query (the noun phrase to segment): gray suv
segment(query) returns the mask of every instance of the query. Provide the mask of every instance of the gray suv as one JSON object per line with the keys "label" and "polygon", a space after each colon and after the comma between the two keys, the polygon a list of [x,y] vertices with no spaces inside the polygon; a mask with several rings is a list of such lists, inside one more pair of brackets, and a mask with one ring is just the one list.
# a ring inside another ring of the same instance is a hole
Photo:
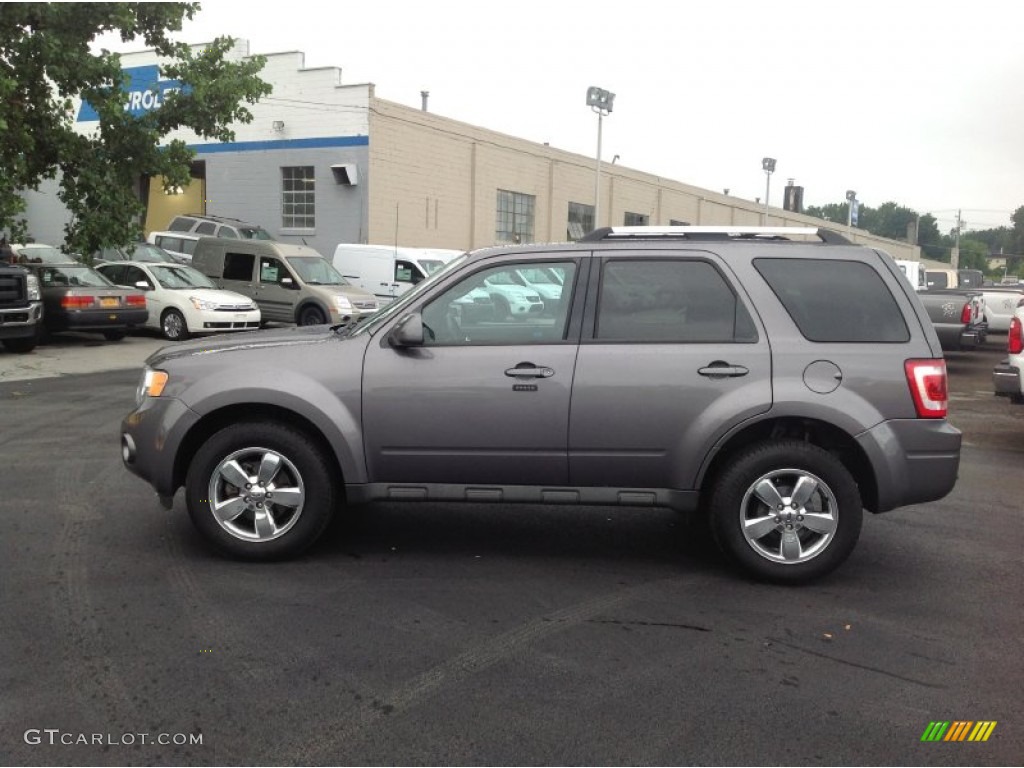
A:
{"label": "gray suv", "polygon": [[[955,486],[962,434],[947,422],[946,366],[931,321],[891,257],[826,230],[783,228],[628,227],[598,230],[576,243],[497,247],[466,253],[363,321],[334,327],[291,328],[175,345],[149,357],[138,391],[137,407],[121,424],[125,466],[152,484],[167,509],[181,486],[193,524],[225,552],[245,558],[272,559],[295,555],[317,540],[337,509],[374,500],[656,506],[706,514],[714,538],[731,560],[754,577],[781,582],[810,581],[846,560],[858,540],[864,508],[876,513],[943,498]],[[548,312],[524,315],[495,313],[485,286],[526,270],[543,270],[562,290]]]}

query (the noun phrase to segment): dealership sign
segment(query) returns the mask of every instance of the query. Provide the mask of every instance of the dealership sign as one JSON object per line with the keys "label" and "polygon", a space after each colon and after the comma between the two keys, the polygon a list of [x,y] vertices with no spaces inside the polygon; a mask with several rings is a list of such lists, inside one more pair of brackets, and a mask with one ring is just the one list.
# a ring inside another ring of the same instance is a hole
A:
{"label": "dealership sign", "polygon": [[[160,107],[168,94],[181,90],[189,91],[188,86],[183,86],[178,80],[160,80],[159,66],[154,65],[123,69],[122,74],[125,79],[124,87],[128,95],[128,99],[124,107],[125,111],[135,116],[139,116]],[[94,122],[99,120],[99,115],[91,104],[83,100],[76,122]]]}

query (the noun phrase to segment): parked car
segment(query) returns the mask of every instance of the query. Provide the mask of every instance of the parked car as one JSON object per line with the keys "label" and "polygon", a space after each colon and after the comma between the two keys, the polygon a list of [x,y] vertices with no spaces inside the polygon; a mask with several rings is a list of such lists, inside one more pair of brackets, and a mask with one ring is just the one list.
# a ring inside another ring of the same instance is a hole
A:
{"label": "parked car", "polygon": [[347,281],[386,302],[400,295],[463,252],[458,250],[422,248],[369,244],[343,244],[336,245],[331,263]]}
{"label": "parked car", "polygon": [[152,231],[147,237],[147,242],[156,245],[168,253],[179,263],[191,264],[196,246],[201,236],[188,233],[164,231]]}
{"label": "parked car", "polygon": [[[936,333],[890,256],[828,231],[796,228],[627,227],[594,231],[578,242],[490,248],[460,256],[368,319],[346,326],[279,329],[245,337],[187,342],[151,355],[141,376],[136,407],[121,423],[121,448],[126,467],[150,483],[167,509],[181,486],[193,524],[218,547],[237,557],[266,560],[296,555],[320,537],[337,508],[383,499],[395,501],[659,506],[707,514],[715,539],[730,559],[755,577],[784,582],[808,581],[832,571],[850,555],[860,534],[863,507],[875,513],[940,499],[955,486],[962,434],[947,421],[947,371]],[[564,274],[563,297],[556,315],[466,320],[459,302],[497,274],[539,268]]]}
{"label": "parked car", "polygon": [[1024,304],[1016,308],[1007,335],[1007,358],[1000,362],[993,370],[993,384],[996,395],[1009,398],[1012,403],[1024,406]]}
{"label": "parked car", "polygon": [[130,261],[152,263],[182,263],[180,259],[176,259],[166,250],[154,244],[146,242],[140,242],[127,247],[105,247],[93,253],[93,262],[97,264]]}
{"label": "parked car", "polygon": [[175,216],[168,225],[167,230],[171,232],[181,232],[194,234],[200,236],[208,236],[235,239],[247,239],[270,240],[274,239],[262,226],[234,218],[205,214],[188,214]]}
{"label": "parked car", "polygon": [[237,293],[220,289],[208,278],[189,266],[171,263],[129,262],[101,264],[96,270],[115,284],[143,290],[149,315],[146,326],[160,331],[168,340],[181,341],[193,335],[259,329],[261,319],[260,312],[252,299]]}
{"label": "parked car", "polygon": [[260,309],[263,320],[304,325],[346,322],[359,319],[376,311],[380,303],[375,296],[348,283],[334,267],[315,250],[305,246],[261,240],[239,240],[203,237],[195,250],[194,266],[221,287],[253,298]]}
{"label": "parked car", "polygon": [[8,352],[26,354],[32,352],[38,343],[42,327],[42,318],[43,306],[38,277],[23,266],[0,261],[0,341]]}
{"label": "parked car", "polygon": [[[26,262],[24,266],[38,279],[43,302],[43,321],[46,332],[75,331],[100,332],[108,341],[119,341],[124,338],[128,330],[143,325],[148,316],[145,298],[140,290],[118,287],[92,268],[80,263],[72,262],[65,255],[65,263],[50,263],[43,260]],[[37,254],[32,259],[47,257]]]}
{"label": "parked car", "polygon": [[12,244],[11,248],[21,264],[57,264],[80,263],[74,255],[64,253],[59,249],[50,245],[38,243],[29,243],[25,244]]}

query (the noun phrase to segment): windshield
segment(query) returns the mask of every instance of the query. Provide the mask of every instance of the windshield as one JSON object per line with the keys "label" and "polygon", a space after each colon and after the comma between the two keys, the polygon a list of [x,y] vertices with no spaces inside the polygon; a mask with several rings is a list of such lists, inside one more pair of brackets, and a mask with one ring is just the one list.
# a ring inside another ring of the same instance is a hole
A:
{"label": "windshield", "polygon": [[272,238],[268,232],[261,227],[239,227],[238,231],[241,239],[262,240],[270,241]]}
{"label": "windshield", "polygon": [[445,262],[439,259],[418,259],[418,263],[426,275],[428,276],[444,267]]}
{"label": "windshield", "polygon": [[74,257],[63,253],[55,247],[43,245],[28,245],[15,248],[19,255],[26,263],[67,264],[75,261]]}
{"label": "windshield", "polygon": [[66,266],[64,267],[49,267],[43,268],[38,271],[40,282],[43,287],[59,287],[63,288],[86,287],[95,287],[106,288],[115,287],[113,283],[99,273],[86,266]]}
{"label": "windshield", "polygon": [[304,256],[302,257],[288,257],[287,260],[290,266],[296,271],[303,282],[314,285],[350,285],[334,267],[327,260],[320,256]]}
{"label": "windshield", "polygon": [[408,305],[416,300],[421,293],[439,279],[464,263],[468,257],[468,253],[460,256],[447,263],[440,269],[434,272],[394,301],[381,307],[377,312],[364,319],[357,325],[350,325],[346,327],[353,336],[373,332],[391,318],[403,312]]}
{"label": "windshield", "polygon": [[163,249],[155,245],[147,243],[137,243],[133,248],[131,254],[131,260],[149,263],[175,263],[173,258]]}
{"label": "windshield", "polygon": [[163,287],[169,289],[212,288],[218,287],[210,279],[193,268],[185,266],[181,267],[161,266],[153,266],[149,268],[158,283]]}

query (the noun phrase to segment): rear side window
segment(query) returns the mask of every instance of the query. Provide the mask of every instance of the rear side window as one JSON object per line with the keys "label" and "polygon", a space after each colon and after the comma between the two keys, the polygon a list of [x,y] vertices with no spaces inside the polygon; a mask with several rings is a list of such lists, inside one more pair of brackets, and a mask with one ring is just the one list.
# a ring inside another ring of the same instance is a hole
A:
{"label": "rear side window", "polygon": [[248,281],[252,280],[254,262],[256,257],[252,254],[230,253],[225,254],[223,278],[227,280],[233,280]]}
{"label": "rear side window", "polygon": [[718,270],[707,261],[666,259],[650,260],[629,259],[608,261],[603,267],[595,337],[602,341],[715,343],[757,341],[757,334],[749,314]]}
{"label": "rear side window", "polygon": [[190,231],[196,220],[186,217],[175,217],[170,223],[167,230],[186,232]]}
{"label": "rear side window", "polygon": [[216,231],[216,225],[212,222],[201,222],[196,227],[194,231],[198,234],[209,235],[213,235]]}
{"label": "rear side window", "polygon": [[761,258],[753,261],[756,268],[769,285],[805,338],[814,342],[888,343],[907,342],[910,337],[902,312],[881,276],[869,265],[863,262],[826,259],[773,259]]}

